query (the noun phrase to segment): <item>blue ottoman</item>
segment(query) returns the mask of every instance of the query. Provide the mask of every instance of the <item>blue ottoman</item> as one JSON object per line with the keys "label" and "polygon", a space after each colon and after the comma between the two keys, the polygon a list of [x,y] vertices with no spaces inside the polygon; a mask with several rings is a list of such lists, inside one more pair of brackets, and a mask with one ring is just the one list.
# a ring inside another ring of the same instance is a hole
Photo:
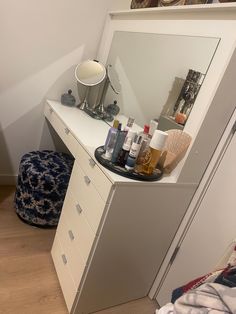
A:
{"label": "blue ottoman", "polygon": [[69,181],[73,165],[74,159],[69,155],[62,153],[45,150],[43,151],[35,151],[25,154],[22,158],[20,163],[18,179],[15,196],[15,204],[16,212],[21,219],[29,224],[41,227],[49,227],[56,226],[58,223],[62,207]]}

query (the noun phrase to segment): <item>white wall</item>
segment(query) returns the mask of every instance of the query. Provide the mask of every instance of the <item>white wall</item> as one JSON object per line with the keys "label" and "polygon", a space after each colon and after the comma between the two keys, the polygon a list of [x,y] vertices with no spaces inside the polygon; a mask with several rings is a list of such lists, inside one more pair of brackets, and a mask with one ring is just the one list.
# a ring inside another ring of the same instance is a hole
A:
{"label": "white wall", "polygon": [[19,1],[9,0],[0,0],[0,44],[1,48],[0,69],[0,183],[11,183],[13,175],[17,174],[20,157],[27,151],[51,147],[46,124],[43,117],[43,105],[45,98],[60,99],[61,94],[71,88],[76,96],[77,90],[73,72],[75,65],[83,59],[95,57],[106,16],[108,10],[124,9],[128,8],[126,1],[104,0],[73,0],[69,1],[63,0],[23,0]]}

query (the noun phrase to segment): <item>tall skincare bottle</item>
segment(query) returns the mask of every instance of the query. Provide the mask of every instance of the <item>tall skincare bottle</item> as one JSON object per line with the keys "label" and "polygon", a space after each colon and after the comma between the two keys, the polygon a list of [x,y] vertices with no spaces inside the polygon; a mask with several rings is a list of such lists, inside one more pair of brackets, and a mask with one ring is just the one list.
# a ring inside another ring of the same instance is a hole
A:
{"label": "tall skincare bottle", "polygon": [[141,164],[143,155],[145,154],[145,152],[149,145],[150,140],[149,131],[150,128],[149,125],[144,125],[144,130],[140,133],[139,134],[141,137],[141,145],[137,159],[136,163],[139,164]]}
{"label": "tall skincare bottle", "polygon": [[154,133],[154,132],[157,128],[158,126],[158,122],[155,120],[151,120],[150,123],[149,133],[150,137],[152,137]]}
{"label": "tall skincare bottle", "polygon": [[151,175],[155,169],[159,160],[167,138],[168,137],[168,133],[159,130],[155,130],[148,149],[142,161],[142,164],[137,166],[137,168],[135,169],[138,173],[142,173],[146,175]]}
{"label": "tall skincare bottle", "polygon": [[132,127],[134,123],[135,119],[131,117],[129,117],[126,125],[124,129],[124,131],[127,131],[132,128]]}
{"label": "tall skincare bottle", "polygon": [[135,139],[132,145],[126,162],[125,167],[128,170],[133,170],[136,162],[137,156],[138,156],[141,145],[142,136],[137,136],[136,141]]}
{"label": "tall skincare bottle", "polygon": [[114,133],[114,130],[116,133],[119,125],[119,121],[118,120],[114,120],[113,125],[109,130],[107,136],[104,147],[104,151],[105,150],[107,149],[107,145],[110,139],[111,133]]}
{"label": "tall skincare bottle", "polygon": [[121,124],[119,124],[119,128],[118,128],[116,140],[112,155],[111,161],[113,162],[111,163],[115,163],[117,160],[118,155],[120,151],[121,150],[124,143],[125,139],[127,135],[127,131],[123,131],[123,129],[121,132]]}
{"label": "tall skincare bottle", "polygon": [[136,132],[131,129],[128,132],[121,150],[120,151],[117,158],[116,164],[122,167],[124,167],[126,163],[129,153],[132,143],[136,134]]}
{"label": "tall skincare bottle", "polygon": [[114,148],[116,144],[118,133],[119,132],[121,131],[121,124],[119,124],[117,129],[115,128],[111,128],[109,131],[109,137],[106,146],[106,148],[104,156],[105,159],[111,160],[114,149]]}

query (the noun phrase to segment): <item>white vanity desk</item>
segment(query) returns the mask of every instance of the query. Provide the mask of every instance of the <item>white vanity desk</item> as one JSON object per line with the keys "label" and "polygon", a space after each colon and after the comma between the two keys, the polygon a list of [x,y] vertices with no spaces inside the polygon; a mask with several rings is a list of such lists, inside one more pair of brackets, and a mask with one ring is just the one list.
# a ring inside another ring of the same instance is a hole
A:
{"label": "white vanity desk", "polygon": [[[55,101],[48,101],[44,109],[46,117],[75,158],[75,162],[56,235],[52,251],[53,259],[69,312],[75,314],[85,314],[143,297],[148,295],[156,275],[163,279],[169,263],[173,260],[172,249],[168,251],[183,217],[229,120],[235,108],[236,91],[234,84],[236,77],[235,67],[236,63],[236,40],[234,30],[236,26],[236,4],[212,5],[202,5],[202,6],[162,8],[146,10],[132,10],[125,12],[111,13],[104,31],[97,59],[105,64],[107,59],[114,31],[124,31],[217,38],[219,42],[193,109],[184,130],[193,136],[192,145],[187,152],[185,160],[178,165],[175,174],[152,183],[130,180],[112,173],[98,164],[94,157],[94,150],[104,143],[109,127],[105,122],[95,120],[75,108],[68,108]],[[160,269],[166,254],[168,259]]]}
{"label": "white vanity desk", "polygon": [[117,175],[104,168],[95,160],[94,153],[95,148],[103,144],[109,129],[108,125],[102,121],[93,119],[78,109],[64,106],[54,101],[47,101],[44,112],[46,117],[75,158],[75,162],[56,235],[52,250],[52,256],[68,309],[73,313],[90,313],[106,307],[142,297],[148,294],[159,267],[174,236],[177,227],[189,203],[196,185],[170,183],[172,179],[167,177],[159,181],[150,183],[132,180]]}

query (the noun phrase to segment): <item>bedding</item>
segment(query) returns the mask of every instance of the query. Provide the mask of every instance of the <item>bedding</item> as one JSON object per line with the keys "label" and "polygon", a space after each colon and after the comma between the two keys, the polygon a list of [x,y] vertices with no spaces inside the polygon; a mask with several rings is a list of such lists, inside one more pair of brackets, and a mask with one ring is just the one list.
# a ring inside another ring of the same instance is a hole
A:
{"label": "bedding", "polygon": [[234,243],[233,251],[225,267],[222,269],[214,271],[206,275],[193,280],[183,286],[178,288],[173,291],[171,303],[167,304],[160,309],[156,310],[156,314],[218,314],[223,313],[236,314],[236,247]]}
{"label": "bedding", "polygon": [[155,313],[162,314],[218,314],[223,313],[232,314],[236,314],[236,288],[232,288],[216,283],[206,283],[195,289],[188,292],[181,297],[173,304],[169,303]]}

